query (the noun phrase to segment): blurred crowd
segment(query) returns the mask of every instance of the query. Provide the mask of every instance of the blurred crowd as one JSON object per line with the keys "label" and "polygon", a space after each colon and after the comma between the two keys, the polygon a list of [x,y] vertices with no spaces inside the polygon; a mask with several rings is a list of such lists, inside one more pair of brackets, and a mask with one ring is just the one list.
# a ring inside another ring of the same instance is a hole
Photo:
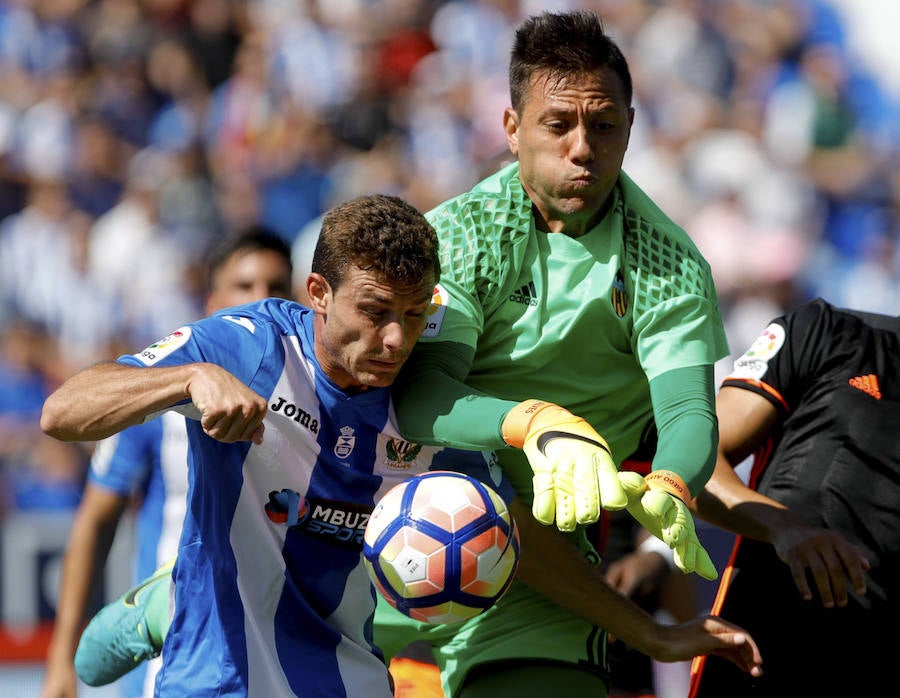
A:
{"label": "blurred crowd", "polygon": [[43,398],[61,379],[91,362],[141,348],[202,314],[206,251],[219,239],[252,224],[265,224],[295,246],[298,274],[304,274],[321,213],[340,201],[372,191],[399,194],[423,210],[467,189],[507,157],[501,117],[508,100],[506,71],[512,32],[523,17],[540,11],[581,7],[597,10],[631,62],[635,86],[636,121],[624,169],[697,241],[713,268],[732,351],[741,352],[775,313],[818,294],[839,305],[897,314],[900,301],[900,108],[879,74],[851,51],[843,7],[834,0],[454,0],[1,0],[0,5],[0,494],[2,511],[72,508],[78,503],[91,444],[64,444],[42,437],[37,423]]}

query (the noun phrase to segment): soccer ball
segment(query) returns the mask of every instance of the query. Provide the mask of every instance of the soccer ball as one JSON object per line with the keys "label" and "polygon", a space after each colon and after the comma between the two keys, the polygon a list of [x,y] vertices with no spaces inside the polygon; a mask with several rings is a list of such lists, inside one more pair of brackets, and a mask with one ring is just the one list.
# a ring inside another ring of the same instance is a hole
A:
{"label": "soccer ball", "polygon": [[503,595],[512,581],[518,563],[519,541],[514,521],[504,501],[492,488],[464,474],[446,471],[432,471],[414,477],[390,489],[375,507],[364,533],[364,556],[366,569],[379,592],[392,606],[413,619],[428,623],[458,623],[482,613]]}

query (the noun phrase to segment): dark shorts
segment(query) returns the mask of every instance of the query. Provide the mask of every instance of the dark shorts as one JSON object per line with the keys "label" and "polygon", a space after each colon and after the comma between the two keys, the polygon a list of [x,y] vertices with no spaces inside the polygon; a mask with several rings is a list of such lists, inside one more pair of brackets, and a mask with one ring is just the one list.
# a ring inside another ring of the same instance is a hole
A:
{"label": "dark shorts", "polygon": [[884,589],[870,583],[872,597],[852,598],[846,607],[824,608],[817,595],[809,602],[802,600],[786,565],[779,559],[770,545],[744,540],[719,615],[749,630],[759,646],[763,659],[763,677],[753,678],[725,660],[711,656],[706,658],[694,698],[741,698],[745,696],[794,698],[800,696],[833,696],[837,698],[887,695],[882,691],[897,685],[898,648],[897,631],[897,609],[889,606]]}

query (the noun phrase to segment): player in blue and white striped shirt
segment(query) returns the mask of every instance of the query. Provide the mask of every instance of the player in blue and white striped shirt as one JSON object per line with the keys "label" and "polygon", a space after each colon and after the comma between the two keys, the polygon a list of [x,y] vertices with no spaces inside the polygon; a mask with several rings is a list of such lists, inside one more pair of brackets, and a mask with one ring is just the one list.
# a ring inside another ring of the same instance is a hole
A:
{"label": "player in blue and white striped shirt", "polygon": [[[42,691],[43,698],[76,698],[78,690],[73,659],[87,613],[91,587],[105,560],[120,520],[133,497],[141,502],[136,510],[134,580],[144,580],[176,554],[186,509],[188,444],[184,416],[169,411],[159,418],[124,430],[98,443],[93,455],[83,496],[75,515],[65,553],[53,634],[48,653]],[[290,297],[292,274],[291,251],[282,238],[262,227],[252,226],[222,240],[211,252],[208,260],[209,286],[205,304],[207,315],[227,307],[271,297]],[[147,669],[133,670],[120,682],[122,698],[152,696],[156,670],[161,662],[154,660]]]}
{"label": "player in blue and white striped shirt", "polygon": [[[96,440],[173,408],[187,416],[190,448],[188,509],[174,572],[175,612],[163,649],[163,667],[157,679],[157,695],[227,696],[268,695],[389,697],[388,671],[371,638],[375,596],[362,564],[361,539],[366,519],[378,497],[399,481],[428,468],[451,466],[443,449],[422,449],[411,459],[396,428],[388,389],[425,325],[439,271],[435,233],[419,212],[393,196],[370,196],[345,203],[326,215],[307,286],[312,310],[289,301],[271,299],[230,309],[181,328],[142,352],[88,368],[69,379],[46,401],[41,424],[47,433],[64,440]],[[389,451],[408,455],[402,462],[385,457]]]}

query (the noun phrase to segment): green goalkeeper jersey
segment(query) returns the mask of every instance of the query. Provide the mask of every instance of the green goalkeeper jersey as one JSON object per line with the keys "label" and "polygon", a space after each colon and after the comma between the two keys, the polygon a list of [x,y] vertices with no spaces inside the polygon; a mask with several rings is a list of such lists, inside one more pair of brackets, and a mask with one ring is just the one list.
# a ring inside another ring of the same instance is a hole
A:
{"label": "green goalkeeper jersey", "polygon": [[[530,201],[520,183],[518,165],[513,164],[427,214],[441,241],[442,277],[425,333],[400,375],[395,396],[400,427],[409,440],[479,449],[494,448],[507,477],[524,503],[532,502],[532,472],[523,451],[504,447],[499,427],[508,410],[522,399],[537,398],[554,402],[585,418],[608,440],[617,463],[645,446],[650,450],[656,425],[660,436],[652,467],[674,469],[694,488],[705,482],[716,456],[713,363],[728,352],[709,268],[684,231],[667,218],[626,175],[621,176],[608,212],[594,228],[578,238],[536,230]],[[417,624],[379,600],[374,635],[388,658],[413,639],[424,638],[431,644],[447,695],[457,696],[462,683],[473,668],[497,662],[534,662],[576,666],[581,670],[606,675],[605,632],[517,580],[493,608],[458,626]],[[569,538],[593,564],[599,559],[580,527]],[[576,695],[561,684],[561,694]]]}
{"label": "green goalkeeper jersey", "polygon": [[[637,451],[655,423],[649,381],[674,369],[711,365],[728,352],[710,268],[684,230],[671,221],[626,175],[621,174],[606,216],[580,238],[536,230],[531,202],[521,185],[517,163],[513,163],[478,184],[468,192],[440,205],[427,214],[441,241],[442,277],[435,295],[436,309],[420,342],[452,342],[474,351],[468,374],[460,377],[468,387],[492,397],[515,402],[530,398],[552,401],[585,418],[607,439],[617,463]],[[416,400],[407,402],[399,420],[415,412],[416,438],[459,445],[460,436],[488,430],[495,441],[474,438],[470,446],[499,447],[499,423],[485,425],[479,410],[441,410],[434,420],[418,399],[426,392],[420,381]],[[531,502],[531,470],[521,450],[503,449],[497,454],[518,495]],[[428,378],[411,359],[411,379]],[[689,480],[695,473],[676,467]]]}

